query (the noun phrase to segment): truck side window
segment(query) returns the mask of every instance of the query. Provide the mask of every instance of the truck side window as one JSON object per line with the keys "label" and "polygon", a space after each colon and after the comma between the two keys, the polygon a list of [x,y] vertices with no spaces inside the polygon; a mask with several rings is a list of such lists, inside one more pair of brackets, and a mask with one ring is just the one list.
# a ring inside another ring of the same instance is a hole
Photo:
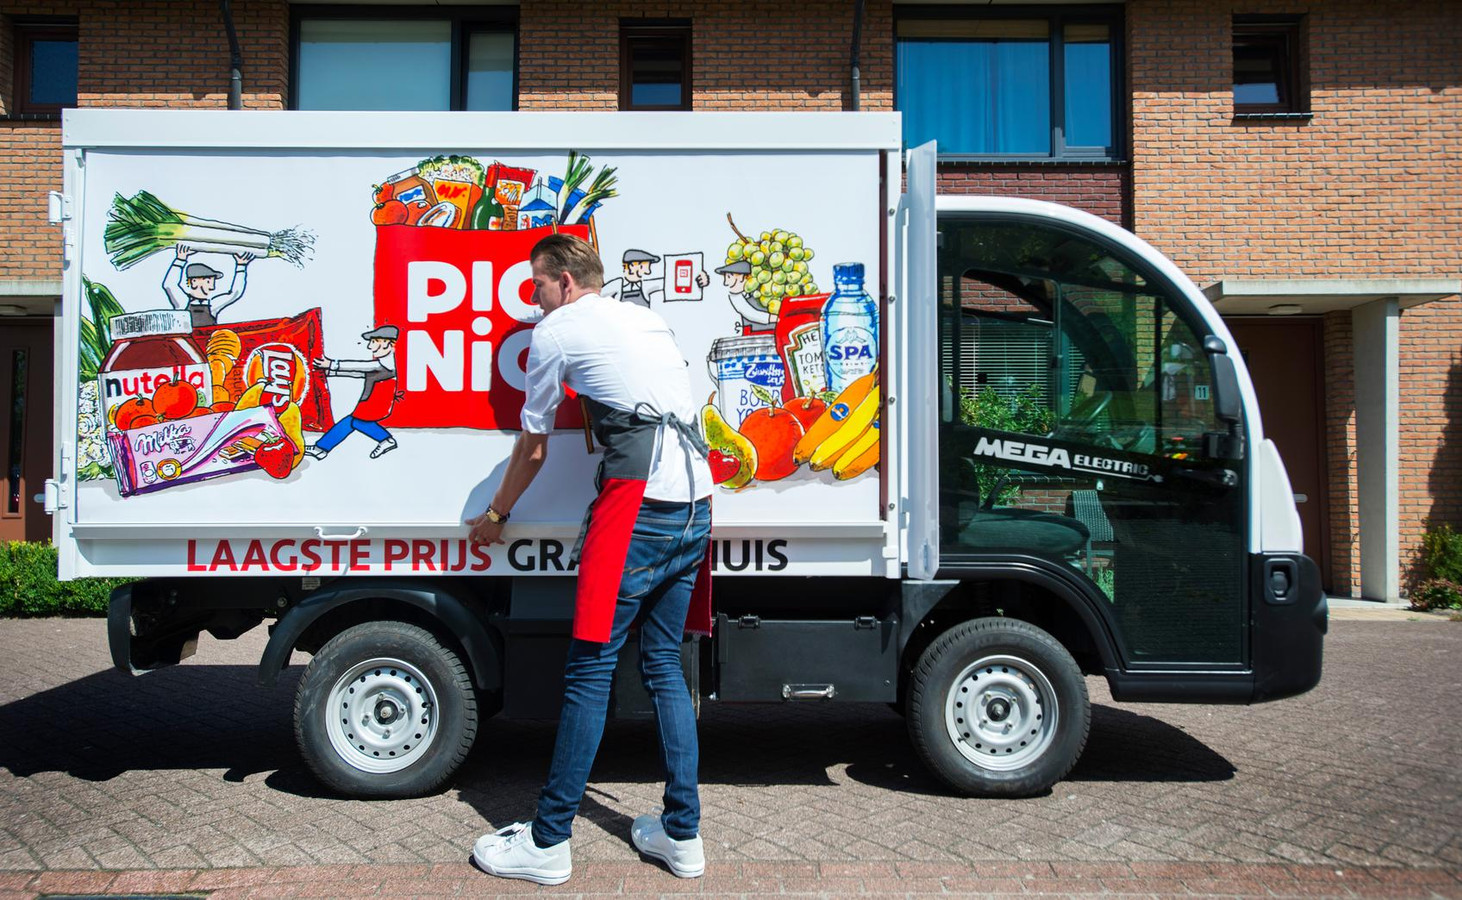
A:
{"label": "truck side window", "polygon": [[1199,320],[1176,289],[1156,281],[1142,261],[1057,223],[974,219],[941,222],[940,374],[942,386],[940,452],[942,555],[949,559],[990,554],[1036,556],[1081,573],[1110,606],[1131,661],[1239,662],[1241,653],[1243,490],[1221,474],[1240,463],[1205,456],[1206,434],[1225,431],[1214,415],[1209,364]]}

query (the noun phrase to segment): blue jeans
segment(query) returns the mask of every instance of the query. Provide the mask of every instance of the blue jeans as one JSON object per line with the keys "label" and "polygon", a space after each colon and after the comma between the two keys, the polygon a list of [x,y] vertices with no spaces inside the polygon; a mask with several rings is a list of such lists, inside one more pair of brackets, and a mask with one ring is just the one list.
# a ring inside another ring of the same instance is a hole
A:
{"label": "blue jeans", "polygon": [[347,415],[336,422],[315,444],[318,448],[327,452],[331,450],[345,439],[352,430],[358,431],[379,442],[391,438],[390,433],[376,421],[360,420],[351,415]]}
{"label": "blue jeans", "polygon": [[696,502],[689,534],[683,537],[691,505],[645,501],[635,523],[608,643],[572,640],[565,669],[565,695],[549,777],[541,795],[532,834],[536,844],[544,848],[568,839],[603,734],[613,671],[632,622],[640,618],[640,673],[655,710],[666,777],[662,823],[667,835],[679,841],[695,837],[699,831],[698,742],[694,710],[681,665],[680,649],[692,589],[706,552],[710,526],[709,499]]}

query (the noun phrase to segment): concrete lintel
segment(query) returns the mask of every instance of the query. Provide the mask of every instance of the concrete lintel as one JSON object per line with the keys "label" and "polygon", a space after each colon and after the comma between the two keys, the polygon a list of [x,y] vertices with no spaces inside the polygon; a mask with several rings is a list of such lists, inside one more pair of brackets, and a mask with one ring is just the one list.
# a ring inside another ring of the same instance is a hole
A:
{"label": "concrete lintel", "polygon": [[1462,279],[1432,278],[1408,279],[1264,279],[1231,278],[1218,281],[1204,288],[1204,293],[1220,312],[1226,315],[1268,315],[1273,306],[1297,306],[1302,313],[1313,314],[1352,309],[1388,298],[1395,299],[1399,308],[1404,309],[1462,293]]}
{"label": "concrete lintel", "polygon": [[1399,301],[1395,298],[1385,298],[1357,307],[1352,312],[1355,384],[1358,522],[1360,549],[1360,592],[1365,599],[1394,603],[1400,600],[1399,504]]}
{"label": "concrete lintel", "polygon": [[61,296],[63,289],[63,281],[58,279],[4,278],[0,278],[0,302],[12,299],[39,297],[55,298]]}

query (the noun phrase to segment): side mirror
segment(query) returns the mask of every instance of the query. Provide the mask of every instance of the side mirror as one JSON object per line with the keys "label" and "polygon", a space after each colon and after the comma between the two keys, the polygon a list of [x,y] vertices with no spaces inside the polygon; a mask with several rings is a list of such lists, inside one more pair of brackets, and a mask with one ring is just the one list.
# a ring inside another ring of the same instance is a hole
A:
{"label": "side mirror", "polygon": [[1233,361],[1227,354],[1210,354],[1210,367],[1212,372],[1215,414],[1218,419],[1231,425],[1239,425],[1242,421],[1242,399],[1235,366]]}

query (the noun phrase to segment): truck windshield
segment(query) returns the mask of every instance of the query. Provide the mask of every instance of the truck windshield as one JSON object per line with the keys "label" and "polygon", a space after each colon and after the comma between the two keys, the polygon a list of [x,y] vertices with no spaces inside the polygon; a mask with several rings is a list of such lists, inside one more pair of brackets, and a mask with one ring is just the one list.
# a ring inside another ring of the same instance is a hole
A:
{"label": "truck windshield", "polygon": [[1176,291],[1144,274],[1148,267],[1098,240],[1049,221],[973,218],[942,220],[940,337],[942,554],[948,557],[1021,554],[1037,556],[1079,572],[1110,606],[1131,663],[1243,663],[1243,461],[1222,458],[1226,426],[1215,417],[1210,367],[1200,322]]}

